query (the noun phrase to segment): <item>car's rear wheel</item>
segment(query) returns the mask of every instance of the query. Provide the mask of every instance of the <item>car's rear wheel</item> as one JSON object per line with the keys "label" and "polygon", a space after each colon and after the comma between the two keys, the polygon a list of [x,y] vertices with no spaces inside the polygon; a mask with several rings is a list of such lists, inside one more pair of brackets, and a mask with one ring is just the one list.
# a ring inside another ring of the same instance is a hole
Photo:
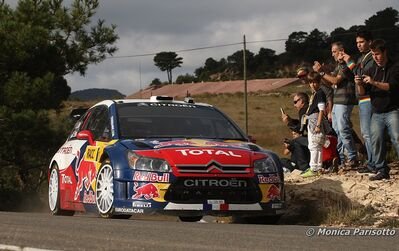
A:
{"label": "car's rear wheel", "polygon": [[200,216],[179,216],[180,221],[185,222],[195,222],[199,221],[204,217]]}
{"label": "car's rear wheel", "polygon": [[50,210],[53,215],[59,215],[72,216],[74,213],[74,211],[66,210],[62,210],[60,207],[60,192],[59,173],[57,164],[54,164],[51,169],[50,172],[48,192],[48,198],[49,206]]}

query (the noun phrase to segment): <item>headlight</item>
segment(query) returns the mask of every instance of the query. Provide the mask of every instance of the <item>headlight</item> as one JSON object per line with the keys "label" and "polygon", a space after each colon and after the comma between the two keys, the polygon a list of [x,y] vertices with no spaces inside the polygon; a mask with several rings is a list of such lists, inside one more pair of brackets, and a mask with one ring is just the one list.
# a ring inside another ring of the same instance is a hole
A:
{"label": "headlight", "polygon": [[271,157],[267,157],[269,158],[266,158],[254,161],[254,172],[257,173],[269,173],[276,172],[278,171],[275,163]]}
{"label": "headlight", "polygon": [[152,158],[141,156],[131,151],[129,151],[127,155],[129,165],[132,169],[139,170],[149,171],[164,172],[171,172],[171,168],[167,161],[162,159],[154,158]]}

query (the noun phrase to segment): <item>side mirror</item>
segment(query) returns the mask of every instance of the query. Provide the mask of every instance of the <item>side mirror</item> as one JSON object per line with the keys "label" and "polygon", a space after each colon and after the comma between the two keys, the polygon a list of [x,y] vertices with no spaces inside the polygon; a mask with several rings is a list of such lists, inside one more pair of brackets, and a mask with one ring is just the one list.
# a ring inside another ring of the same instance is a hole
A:
{"label": "side mirror", "polygon": [[257,141],[253,136],[249,135],[248,134],[248,138],[250,142],[256,144],[256,140]]}
{"label": "side mirror", "polygon": [[89,145],[93,145],[95,144],[94,139],[94,137],[91,131],[87,130],[82,130],[84,131],[80,131],[76,136],[77,139],[83,140],[87,140],[89,143]]}

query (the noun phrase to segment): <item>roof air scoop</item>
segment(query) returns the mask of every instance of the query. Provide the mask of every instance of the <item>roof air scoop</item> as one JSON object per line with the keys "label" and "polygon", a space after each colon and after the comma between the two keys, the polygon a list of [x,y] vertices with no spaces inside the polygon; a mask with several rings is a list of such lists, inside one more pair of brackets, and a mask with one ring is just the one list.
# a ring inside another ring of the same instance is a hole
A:
{"label": "roof air scoop", "polygon": [[173,97],[167,96],[151,96],[150,99],[151,102],[164,101],[173,101]]}

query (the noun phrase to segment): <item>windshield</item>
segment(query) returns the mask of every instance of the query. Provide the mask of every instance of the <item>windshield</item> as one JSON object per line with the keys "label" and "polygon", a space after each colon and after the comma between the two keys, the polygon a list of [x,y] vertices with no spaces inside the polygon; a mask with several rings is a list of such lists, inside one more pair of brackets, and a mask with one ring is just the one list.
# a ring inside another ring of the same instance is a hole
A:
{"label": "windshield", "polygon": [[239,128],[215,108],[211,107],[198,106],[194,104],[160,103],[132,103],[128,104],[117,104],[117,111],[119,119],[119,131],[122,138],[198,138],[221,139],[246,140]]}

